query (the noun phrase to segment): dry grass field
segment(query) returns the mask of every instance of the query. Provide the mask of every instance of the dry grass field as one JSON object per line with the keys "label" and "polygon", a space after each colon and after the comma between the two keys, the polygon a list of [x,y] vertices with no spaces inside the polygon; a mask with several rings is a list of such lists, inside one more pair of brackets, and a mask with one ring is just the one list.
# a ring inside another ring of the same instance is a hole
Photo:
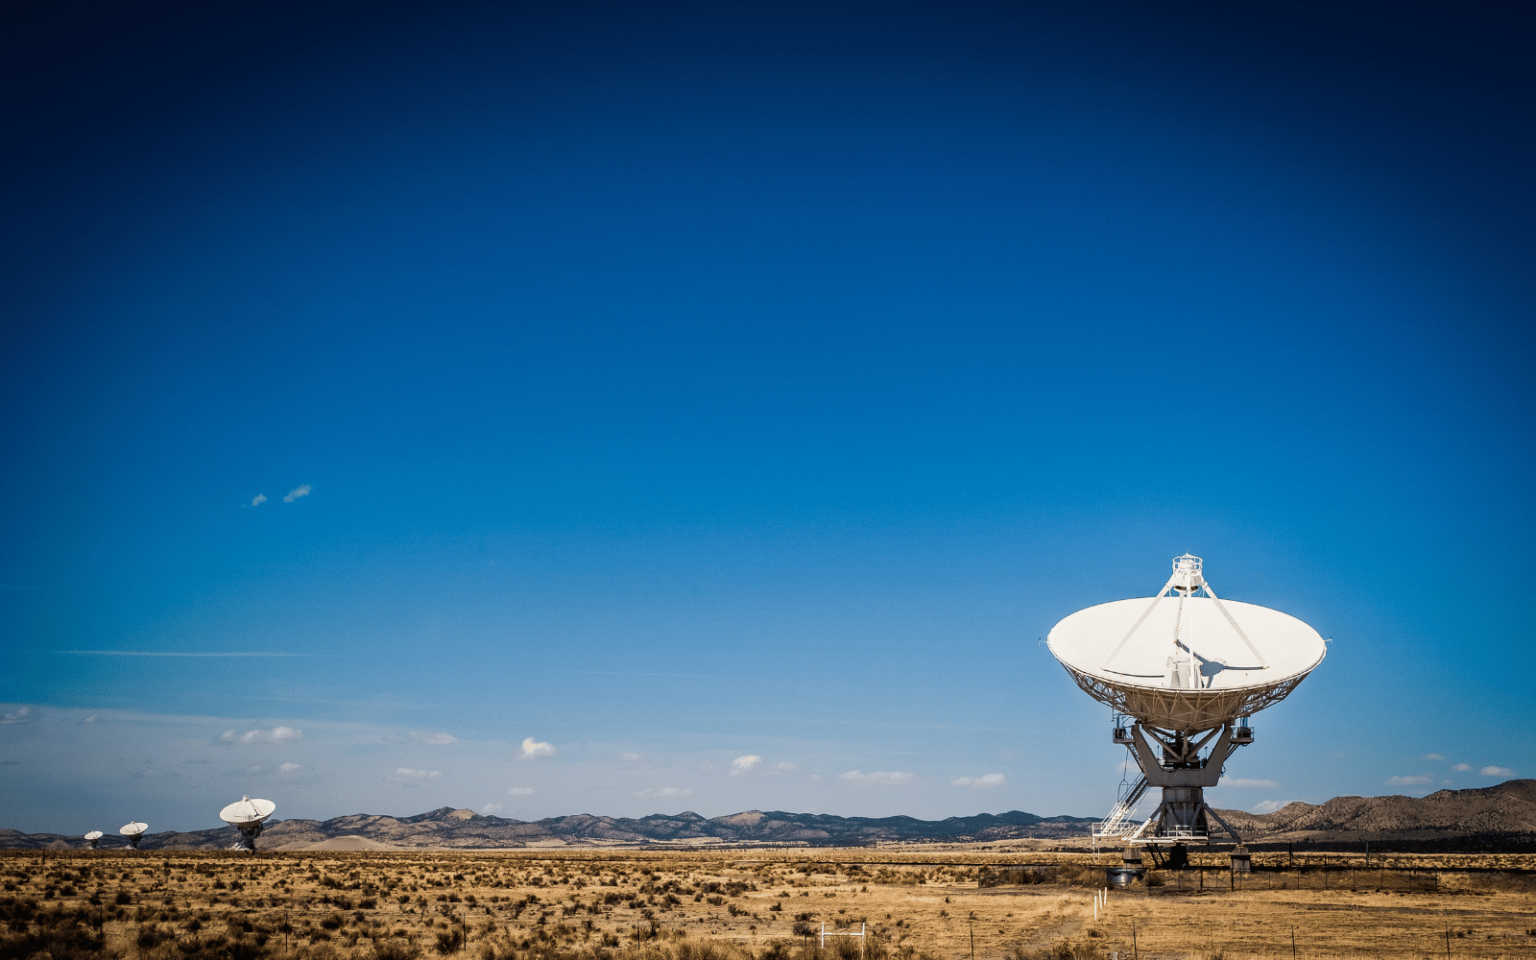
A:
{"label": "dry grass field", "polygon": [[[872,960],[1083,960],[1118,957],[1142,960],[1229,960],[1292,957],[1302,958],[1402,957],[1406,960],[1536,958],[1536,878],[1531,857],[1394,857],[1391,871],[1334,856],[1329,874],[1299,869],[1257,873],[1233,890],[1225,871],[1154,872],[1152,885],[1113,892],[1096,920],[1093,894],[1112,855],[909,849],[652,852],[640,851],[461,853],[407,851],[383,853],[20,852],[0,853],[0,957],[63,959],[97,957],[191,960],[206,957],[294,960],[473,958],[483,960],[849,960],[861,953]],[[1060,863],[1040,884],[978,888],[978,863]],[[830,934],[868,932],[868,938],[830,937],[823,951],[818,942],[823,923]],[[1434,884],[1393,882],[1403,869]]]}

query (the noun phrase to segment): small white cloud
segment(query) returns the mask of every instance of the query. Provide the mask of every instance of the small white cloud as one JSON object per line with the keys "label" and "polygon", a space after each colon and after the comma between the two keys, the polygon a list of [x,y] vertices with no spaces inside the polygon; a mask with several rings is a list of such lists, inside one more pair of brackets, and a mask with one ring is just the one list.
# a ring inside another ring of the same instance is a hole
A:
{"label": "small white cloud", "polygon": [[267,502],[268,499],[265,494],[258,494],[250,501],[250,506],[255,507]]}
{"label": "small white cloud", "polygon": [[796,765],[791,762],[780,762],[773,767],[774,771],[781,773],[787,773],[796,769]]}
{"label": "small white cloud", "polygon": [[1459,772],[1468,772],[1472,769],[1468,763],[1458,763],[1452,767],[1452,770]]}
{"label": "small white cloud", "polygon": [[691,796],[693,791],[687,788],[673,787],[656,787],[637,791],[634,795],[639,797],[654,798],[674,798]]}
{"label": "small white cloud", "polygon": [[499,814],[506,811],[505,805],[493,802],[482,805],[480,812],[483,814],[492,815]]}
{"label": "small white cloud", "polygon": [[1484,767],[1479,771],[1482,776],[1493,777],[1512,777],[1515,772],[1512,768],[1490,765]]}
{"label": "small white cloud", "polygon": [[1445,757],[1436,753],[1431,752],[1423,755],[1422,759],[1430,761],[1445,761]]}
{"label": "small white cloud", "polygon": [[1005,775],[997,773],[983,775],[979,777],[969,777],[963,776],[950,782],[952,786],[971,788],[990,788],[1004,785],[1006,781]]}
{"label": "small white cloud", "polygon": [[284,773],[292,773],[304,768],[303,764],[292,762],[285,762],[278,767],[279,772]]}
{"label": "small white cloud", "polygon": [[522,743],[522,751],[518,759],[532,759],[540,757],[556,755],[557,749],[548,742],[540,742],[531,737],[526,737]]}
{"label": "small white cloud", "polygon": [[1411,776],[1394,776],[1387,779],[1384,783],[1389,786],[1418,786],[1430,783],[1432,779],[1431,777],[1422,775],[1415,775]]}
{"label": "small white cloud", "polygon": [[1276,781],[1265,779],[1233,778],[1226,778],[1221,781],[1221,785],[1242,788],[1252,788],[1275,789],[1278,785]]}
{"label": "small white cloud", "polygon": [[1288,800],[1266,800],[1254,805],[1253,812],[1257,814],[1265,814],[1272,813],[1296,801]]}
{"label": "small white cloud", "polygon": [[409,735],[412,740],[432,745],[447,745],[457,742],[458,738],[444,732],[413,731]]}
{"label": "small white cloud", "polygon": [[247,745],[258,743],[276,744],[293,742],[303,739],[303,732],[295,727],[279,726],[269,730],[253,730],[238,735],[235,730],[227,730],[218,739],[218,743]]}
{"label": "small white cloud", "polygon": [[308,496],[311,492],[311,485],[306,483],[294,489],[284,496],[283,502],[287,503],[291,503],[302,497]]}
{"label": "small white cloud", "polygon": [[536,792],[534,788],[526,787],[511,787],[505,793],[510,796],[523,796],[532,795]]}
{"label": "small white cloud", "polygon": [[387,780],[398,782],[419,782],[438,778],[443,775],[442,771],[436,770],[424,770],[401,767],[392,774],[388,776]]}
{"label": "small white cloud", "polygon": [[632,752],[626,752],[621,755],[621,761],[633,763],[639,762],[643,759],[640,754]]}
{"label": "small white cloud", "polygon": [[840,774],[839,779],[853,783],[864,783],[882,785],[889,785],[907,783],[913,779],[913,774],[909,772],[897,771],[877,771],[865,774],[858,770],[854,770]]}
{"label": "small white cloud", "polygon": [[762,758],[757,755],[743,755],[732,761],[732,769],[730,775],[738,777],[747,775],[754,768],[762,762]]}
{"label": "small white cloud", "polygon": [[99,714],[94,713],[85,717],[79,721],[79,724],[94,724],[98,722],[99,718]]}
{"label": "small white cloud", "polygon": [[0,714],[0,724],[14,724],[34,722],[40,718],[40,713],[29,706],[21,706],[14,713]]}

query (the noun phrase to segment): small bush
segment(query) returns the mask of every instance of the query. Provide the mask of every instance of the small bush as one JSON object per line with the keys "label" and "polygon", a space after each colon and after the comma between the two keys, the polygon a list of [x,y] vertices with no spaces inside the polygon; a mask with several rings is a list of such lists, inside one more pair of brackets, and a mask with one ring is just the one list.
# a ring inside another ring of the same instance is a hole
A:
{"label": "small bush", "polygon": [[374,941],[372,956],[374,960],[418,960],[421,956],[421,948],[407,940],[392,940]]}

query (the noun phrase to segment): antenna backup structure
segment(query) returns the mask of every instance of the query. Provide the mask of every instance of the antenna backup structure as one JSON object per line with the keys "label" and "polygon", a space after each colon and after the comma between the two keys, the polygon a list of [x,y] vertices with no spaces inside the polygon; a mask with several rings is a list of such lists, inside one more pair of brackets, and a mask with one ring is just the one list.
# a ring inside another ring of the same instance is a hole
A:
{"label": "antenna backup structure", "polygon": [[102,831],[98,830],[91,830],[82,837],[88,843],[90,850],[97,850],[100,839],[104,836]]}
{"label": "antenna backup structure", "polygon": [[271,801],[243,796],[242,800],[228,805],[222,809],[219,815],[222,820],[238,828],[241,836],[233,849],[255,853],[255,842],[262,832],[264,823],[275,812],[275,804]]}
{"label": "antenna backup structure", "polygon": [[[1325,657],[1323,637],[1301,620],[1262,606],[1219,599],[1203,576],[1201,558],[1187,554],[1174,559],[1172,576],[1153,598],[1114,601],[1080,610],[1059,622],[1048,635],[1048,647],[1086,693],[1115,710],[1114,742],[1126,746],[1142,771],[1140,779],[1121,794],[1109,817],[1096,826],[1093,839],[1116,839],[1133,846],[1210,842],[1213,819],[1234,839],[1241,839],[1205,802],[1203,790],[1218,784],[1226,759],[1239,747],[1253,742],[1251,715],[1284,699]],[[1162,789],[1159,807],[1140,824],[1131,819],[1150,786]]]}

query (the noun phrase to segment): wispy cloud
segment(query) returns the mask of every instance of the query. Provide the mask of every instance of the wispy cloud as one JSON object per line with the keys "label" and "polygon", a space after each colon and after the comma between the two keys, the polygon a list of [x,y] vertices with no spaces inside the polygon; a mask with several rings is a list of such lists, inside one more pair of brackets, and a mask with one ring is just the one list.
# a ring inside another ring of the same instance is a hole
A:
{"label": "wispy cloud", "polygon": [[1278,785],[1276,781],[1265,779],[1233,778],[1226,778],[1221,781],[1221,785],[1242,788],[1254,788],[1275,789]]}
{"label": "wispy cloud", "polygon": [[797,767],[794,763],[785,761],[779,763],[774,766],[773,771],[780,773],[786,773],[794,771]]}
{"label": "wispy cloud", "polygon": [[639,797],[654,798],[674,798],[691,796],[693,792],[690,788],[672,787],[655,787],[637,791],[634,795]]}
{"label": "wispy cloud", "polygon": [[909,772],[897,771],[877,771],[865,774],[858,770],[852,770],[839,775],[839,779],[852,783],[862,783],[880,785],[904,784],[913,780],[913,774]]}
{"label": "wispy cloud", "polygon": [[632,752],[626,752],[621,755],[621,761],[632,763],[641,762],[643,758],[640,754]]}
{"label": "wispy cloud", "polygon": [[510,796],[523,796],[532,795],[536,792],[534,788],[526,787],[511,787],[505,793]]}
{"label": "wispy cloud", "polygon": [[1446,758],[1440,754],[1431,752],[1423,755],[1422,759],[1429,761],[1444,761]]}
{"label": "wispy cloud", "polygon": [[1452,767],[1452,770],[1459,772],[1470,772],[1472,768],[1471,768],[1470,764],[1464,763],[1458,763]]}
{"label": "wispy cloud", "polygon": [[423,770],[404,767],[400,767],[393,773],[388,776],[388,780],[396,782],[419,782],[439,778],[444,774],[439,770]]}
{"label": "wispy cloud", "polygon": [[250,506],[255,507],[267,502],[268,499],[265,494],[258,494],[250,501]]}
{"label": "wispy cloud", "polygon": [[962,776],[950,782],[952,786],[968,788],[992,788],[1004,785],[1006,781],[1005,775],[1000,773],[991,773],[976,777]]}
{"label": "wispy cloud", "polygon": [[284,496],[283,502],[288,503],[292,503],[298,499],[309,495],[312,489],[311,485],[306,483],[294,489]]}
{"label": "wispy cloud", "polygon": [[1490,765],[1484,767],[1479,771],[1482,776],[1495,777],[1512,777],[1515,772],[1512,768]]}
{"label": "wispy cloud", "polygon": [[94,724],[98,722],[99,718],[99,714],[93,713],[79,720],[77,724]]}
{"label": "wispy cloud", "polygon": [[1265,814],[1272,813],[1296,801],[1290,800],[1266,800],[1256,804],[1253,808],[1253,812],[1259,814]]}
{"label": "wispy cloud", "polygon": [[1433,778],[1423,775],[1412,775],[1410,776],[1394,776],[1387,779],[1384,783],[1389,786],[1420,786],[1431,782]]}
{"label": "wispy cloud", "polygon": [[410,739],[430,745],[448,745],[457,742],[458,738],[445,732],[412,731],[409,735]]}
{"label": "wispy cloud", "polygon": [[730,776],[738,777],[747,775],[763,761],[759,755],[749,755],[738,756],[732,763],[732,768]]}
{"label": "wispy cloud", "polygon": [[292,773],[304,768],[303,764],[292,762],[285,762],[278,767],[279,773]]}
{"label": "wispy cloud", "polygon": [[279,726],[269,730],[258,729],[239,734],[233,729],[225,731],[218,739],[217,743],[246,745],[260,743],[274,744],[294,742],[303,739],[303,732],[295,727]]}
{"label": "wispy cloud", "polygon": [[21,706],[12,713],[0,714],[0,724],[15,724],[35,722],[40,718],[41,714],[31,706]]}
{"label": "wispy cloud", "polygon": [[522,750],[518,759],[533,759],[541,757],[554,755],[558,752],[553,745],[547,742],[540,742],[531,737],[526,737],[522,743]]}

